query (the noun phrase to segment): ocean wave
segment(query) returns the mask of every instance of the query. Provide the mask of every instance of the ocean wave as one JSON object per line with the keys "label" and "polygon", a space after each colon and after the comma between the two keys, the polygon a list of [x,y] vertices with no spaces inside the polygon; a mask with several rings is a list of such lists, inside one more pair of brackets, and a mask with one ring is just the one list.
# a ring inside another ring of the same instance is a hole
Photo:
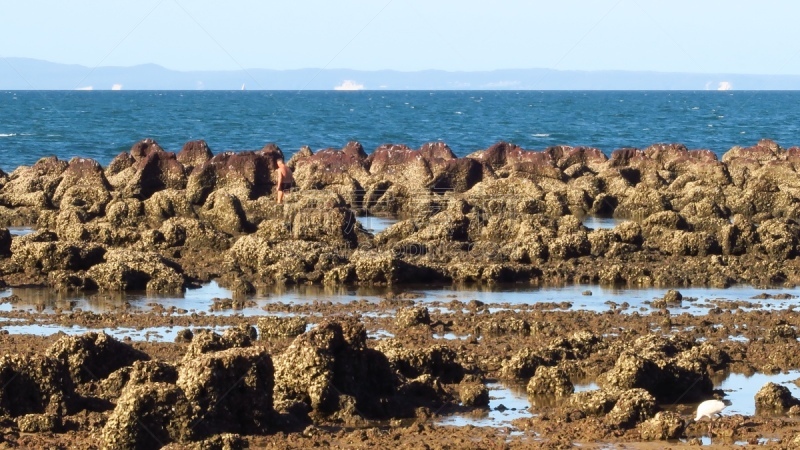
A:
{"label": "ocean wave", "polygon": [[18,135],[15,133],[0,133],[0,137],[12,137]]}
{"label": "ocean wave", "polygon": [[535,137],[550,137],[550,134],[548,133],[537,133],[530,136]]}

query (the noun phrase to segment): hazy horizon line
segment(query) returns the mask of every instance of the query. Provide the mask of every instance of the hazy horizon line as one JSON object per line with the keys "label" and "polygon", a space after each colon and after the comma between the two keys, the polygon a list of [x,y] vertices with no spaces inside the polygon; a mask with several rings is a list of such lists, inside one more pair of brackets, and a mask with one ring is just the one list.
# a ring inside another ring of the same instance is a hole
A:
{"label": "hazy horizon line", "polygon": [[387,68],[379,69],[363,69],[344,67],[309,67],[287,68],[280,69],[263,67],[244,67],[236,69],[181,69],[171,68],[158,63],[150,62],[127,65],[98,65],[94,67],[79,63],[61,62],[29,57],[17,56],[0,56],[3,60],[20,59],[69,66],[78,66],[92,70],[102,68],[132,68],[146,66],[153,66],[175,72],[235,72],[253,70],[280,71],[302,71],[309,70],[324,71],[341,70],[361,72],[391,72],[408,73],[431,72],[458,73],[487,73],[505,71],[528,71],[535,70],[559,72],[580,72],[593,73],[614,72],[629,73],[706,75],[766,76],[771,77],[800,77],[800,73],[796,74],[785,74],[742,72],[700,72],[651,70],[645,69],[638,70],[624,69],[563,69],[543,67],[513,67],[477,70],[452,70],[435,68],[417,69],[412,70]]}

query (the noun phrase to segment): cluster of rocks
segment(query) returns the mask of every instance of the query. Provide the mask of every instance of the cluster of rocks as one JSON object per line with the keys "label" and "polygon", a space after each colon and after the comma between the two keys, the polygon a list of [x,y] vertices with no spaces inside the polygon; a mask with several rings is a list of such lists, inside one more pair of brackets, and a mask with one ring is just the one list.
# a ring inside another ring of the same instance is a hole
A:
{"label": "cluster of rocks", "polygon": [[[217,278],[240,294],[274,283],[395,283],[429,281],[496,281],[624,283],[635,285],[707,285],[796,283],[800,270],[794,260],[800,253],[800,184],[797,170],[800,148],[785,149],[766,139],[751,147],[730,149],[720,160],[709,150],[689,150],[681,144],[658,144],[645,149],[619,149],[608,156],[593,148],[559,146],[532,152],[504,142],[459,159],[445,143],[429,143],[416,150],[400,145],[383,145],[368,155],[359,143],[313,153],[307,147],[292,157],[297,187],[284,205],[277,205],[269,194],[274,188],[274,168],[283,151],[271,143],[258,151],[212,153],[204,141],[188,142],[179,153],[166,152],[152,139],[144,139],[104,167],[90,159],[76,157],[68,162],[50,157],[0,176],[0,226],[34,226],[35,233],[15,238],[0,228],[0,279],[9,285],[38,284],[61,290],[122,290],[179,291],[195,282]],[[375,236],[357,222],[360,214],[387,214],[403,219]],[[580,218],[587,215],[611,216],[627,220],[612,229],[587,229]]]}
{"label": "cluster of rocks", "polygon": [[[61,432],[77,427],[76,415],[101,414],[93,423],[101,433],[105,449],[155,449],[170,443],[189,443],[240,435],[259,435],[301,429],[312,423],[330,423],[359,427],[373,420],[428,417],[447,406],[484,407],[488,402],[488,391],[459,364],[455,353],[442,346],[411,351],[387,343],[380,349],[367,348],[364,324],[350,318],[323,322],[296,337],[284,351],[271,355],[258,340],[256,329],[248,324],[230,328],[222,335],[203,329],[191,334],[183,359],[176,363],[153,360],[146,354],[101,332],[60,338],[43,356],[8,354],[0,359],[0,415],[24,433]],[[259,323],[259,329],[273,331],[262,340],[294,334],[292,318],[281,324]]]}

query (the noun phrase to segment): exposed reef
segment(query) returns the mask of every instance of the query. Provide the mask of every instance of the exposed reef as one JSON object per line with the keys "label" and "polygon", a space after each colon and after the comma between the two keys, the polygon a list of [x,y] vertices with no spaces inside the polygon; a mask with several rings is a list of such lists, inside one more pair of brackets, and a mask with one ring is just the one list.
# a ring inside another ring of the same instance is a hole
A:
{"label": "exposed reef", "polygon": [[[568,282],[655,286],[796,284],[800,278],[800,222],[800,147],[785,149],[770,140],[729,150],[720,160],[709,150],[689,150],[681,144],[657,144],[645,149],[618,149],[608,156],[594,148],[560,146],[533,152],[502,142],[459,159],[445,143],[429,143],[416,150],[402,145],[382,145],[368,155],[360,144],[351,141],[343,149],[302,150],[290,159],[297,185],[281,206],[273,198],[276,162],[284,153],[272,143],[257,151],[212,153],[204,141],[188,142],[179,153],[167,152],[151,139],[144,139],[104,167],[92,160],[76,157],[67,162],[50,157],[0,176],[0,226],[29,226],[36,230],[26,236],[14,236],[0,228],[0,282],[13,286],[40,285],[60,290],[147,290],[153,292],[176,292],[213,278],[236,291],[248,292],[277,283],[396,284],[415,282],[523,282],[536,285]],[[358,222],[365,215],[389,215],[399,221],[375,235]],[[613,217],[622,220],[614,229],[588,229],[581,220],[587,215]]]}

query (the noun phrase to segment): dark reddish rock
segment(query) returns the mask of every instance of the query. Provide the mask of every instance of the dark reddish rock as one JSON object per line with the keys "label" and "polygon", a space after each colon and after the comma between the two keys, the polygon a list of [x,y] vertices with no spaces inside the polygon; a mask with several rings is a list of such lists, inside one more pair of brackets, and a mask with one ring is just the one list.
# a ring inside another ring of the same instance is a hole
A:
{"label": "dark reddish rock", "polygon": [[196,140],[185,143],[183,147],[176,157],[179,162],[184,165],[187,173],[190,173],[194,167],[201,165],[213,157],[213,154],[205,140]]}
{"label": "dark reddish rock", "polygon": [[256,198],[269,192],[273,183],[271,176],[275,166],[274,158],[261,152],[245,151],[239,153],[225,152],[216,155],[201,165],[194,168],[188,179],[186,188],[189,199],[196,204],[202,204],[211,193],[218,189],[223,189],[236,195],[243,200]]}
{"label": "dark reddish rock", "polygon": [[598,173],[603,165],[608,161],[608,157],[599,149],[588,147],[562,147],[561,155],[556,159],[557,166],[562,170],[569,173],[570,178],[583,173],[587,169],[594,173]]}
{"label": "dark reddish rock", "polygon": [[623,148],[612,151],[609,163],[611,167],[622,167],[632,165],[630,164],[639,162],[645,159],[645,155],[643,151],[635,148]]}
{"label": "dark reddish rock", "polygon": [[[421,154],[418,150],[414,150],[405,145],[389,144],[384,144],[375,149],[369,156],[367,160],[370,173],[374,175],[379,174],[385,176],[401,176],[407,171],[428,171],[428,176],[430,175],[428,166],[425,163],[425,155]],[[424,186],[426,182],[421,182],[418,186]]]}
{"label": "dark reddish rock", "polygon": [[435,177],[448,167],[446,162],[457,159],[449,147],[443,142],[426,143],[418,150],[413,150],[404,145],[385,144],[377,148],[367,159],[370,174],[379,179],[404,186],[412,192],[421,190],[431,185]]}
{"label": "dark reddish rock", "polygon": [[160,152],[152,152],[139,159],[135,167],[136,172],[126,190],[130,196],[136,197],[142,199],[147,199],[154,193],[159,190],[166,189],[182,189],[186,188],[186,175],[184,167],[177,159],[174,153]]}
{"label": "dark reddish rock", "polygon": [[365,160],[368,156],[365,151],[363,147],[359,142],[355,141],[349,141],[341,150],[344,154],[354,158]]}
{"label": "dark reddish rock", "polygon": [[517,145],[505,142],[500,142],[493,145],[487,149],[477,151],[466,156],[475,159],[494,170],[497,171],[507,164],[507,159],[508,153],[515,151],[519,151],[519,147]]}
{"label": "dark reddish rock", "polygon": [[430,187],[435,191],[443,191],[466,192],[483,179],[483,167],[479,162],[471,158],[458,158],[445,161],[444,165],[430,183]]}
{"label": "dark reddish rock", "polygon": [[111,177],[120,173],[130,168],[134,165],[136,161],[133,157],[129,152],[124,152],[119,154],[114,158],[112,160],[107,167],[105,173],[107,177]]}
{"label": "dark reddish rock", "polygon": [[728,163],[735,159],[748,159],[756,162],[760,164],[779,159],[783,156],[784,151],[777,142],[768,139],[762,139],[754,146],[742,148],[737,146],[732,148],[722,156],[722,161]]}
{"label": "dark reddish rock", "polygon": [[97,161],[87,158],[74,157],[69,162],[66,168],[62,173],[62,179],[56,191],[56,197],[58,197],[58,193],[69,187],[76,185],[86,185],[100,187],[110,191],[111,187],[106,178],[102,167]]}
{"label": "dark reddish rock", "polygon": [[788,148],[785,152],[785,158],[787,162],[791,163],[796,171],[798,167],[798,163],[800,163],[800,147],[795,146]]}
{"label": "dark reddish rock", "polygon": [[55,156],[49,156],[38,160],[31,168],[31,169],[37,176],[50,178],[59,176],[68,168],[68,162],[59,159]]}
{"label": "dark reddish rock", "polygon": [[534,180],[542,177],[557,180],[562,180],[563,174],[555,164],[555,160],[552,154],[546,151],[542,152],[528,151],[523,150],[518,147],[506,154],[508,169],[513,173],[524,176],[532,177]]}
{"label": "dark reddish rock", "polygon": [[270,171],[275,171],[277,168],[277,160],[284,160],[284,155],[282,151],[276,144],[272,143],[268,143],[260,150],[257,153],[265,157],[269,161],[269,165]]}
{"label": "dark reddish rock", "polygon": [[133,158],[137,162],[145,158],[154,153],[164,152],[164,149],[154,140],[150,138],[146,138],[139,141],[132,146],[129,153]]}
{"label": "dark reddish rock", "polygon": [[359,143],[350,143],[343,149],[323,149],[311,156],[297,160],[294,176],[297,186],[304,190],[329,189],[339,194],[351,205],[355,207],[361,204],[366,186],[372,183],[363,149]]}
{"label": "dark reddish rock", "polygon": [[[515,174],[519,176],[536,179],[542,177],[558,180],[563,179],[563,173],[556,165],[556,159],[563,155],[563,149],[559,147],[553,147],[542,152],[528,151],[514,144],[504,142],[500,142],[486,149],[471,154],[467,156],[480,162],[489,169],[489,173],[505,177]],[[484,177],[488,176],[485,172]]]}
{"label": "dark reddish rock", "polygon": [[430,161],[434,161],[439,160],[444,161],[454,159],[457,157],[452,150],[445,142],[431,142],[423,144],[418,151],[422,157]]}

